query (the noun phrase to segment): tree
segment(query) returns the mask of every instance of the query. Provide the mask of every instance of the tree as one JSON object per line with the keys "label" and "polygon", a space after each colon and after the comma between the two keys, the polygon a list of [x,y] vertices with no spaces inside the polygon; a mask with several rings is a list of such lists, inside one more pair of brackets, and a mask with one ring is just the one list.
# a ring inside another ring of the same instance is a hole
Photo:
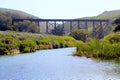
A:
{"label": "tree", "polygon": [[13,27],[13,30],[23,32],[28,32],[37,33],[39,30],[38,26],[34,23],[33,23],[30,21],[26,20],[22,22],[15,23]]}
{"label": "tree", "polygon": [[1,24],[0,25],[0,30],[4,31],[8,30],[8,26]]}
{"label": "tree", "polygon": [[24,16],[18,13],[14,12],[0,12],[0,30],[4,31],[7,30],[11,30],[23,32],[28,32],[37,33],[39,31],[38,26],[34,23],[30,21],[26,20],[22,22],[18,22],[13,25],[12,24],[12,19],[18,19],[27,18],[25,19],[29,18],[33,18],[35,17],[30,17]]}
{"label": "tree", "polygon": [[77,30],[73,30],[70,34],[70,36],[71,36],[77,40],[80,40],[84,42],[87,40],[88,33],[85,31],[87,30],[81,29]]}
{"label": "tree", "polygon": [[115,29],[112,31],[116,32],[120,31],[120,18],[118,18],[112,23],[116,25]]}
{"label": "tree", "polygon": [[64,35],[64,28],[60,25],[59,25],[52,30],[51,31],[52,34],[57,35]]}

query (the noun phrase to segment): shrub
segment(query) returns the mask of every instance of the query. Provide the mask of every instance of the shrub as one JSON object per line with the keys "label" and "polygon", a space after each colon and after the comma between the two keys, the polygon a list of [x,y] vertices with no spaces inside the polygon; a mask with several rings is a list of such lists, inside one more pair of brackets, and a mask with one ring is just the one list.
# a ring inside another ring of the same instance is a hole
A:
{"label": "shrub", "polygon": [[35,42],[34,42],[31,40],[28,39],[26,40],[21,41],[20,45],[19,49],[20,47],[20,52],[34,52],[36,50],[36,46]]}
{"label": "shrub", "polygon": [[115,32],[117,33],[112,33],[106,36],[104,39],[108,40],[111,44],[120,42],[120,32]]}
{"label": "shrub", "polygon": [[71,36],[77,40],[83,40],[81,41],[86,42],[88,34],[86,31],[87,30],[81,29],[77,30],[73,30],[70,34],[70,36]]}
{"label": "shrub", "polygon": [[51,31],[52,34],[62,36],[60,35],[64,35],[64,28],[60,25],[57,26],[53,29]]}

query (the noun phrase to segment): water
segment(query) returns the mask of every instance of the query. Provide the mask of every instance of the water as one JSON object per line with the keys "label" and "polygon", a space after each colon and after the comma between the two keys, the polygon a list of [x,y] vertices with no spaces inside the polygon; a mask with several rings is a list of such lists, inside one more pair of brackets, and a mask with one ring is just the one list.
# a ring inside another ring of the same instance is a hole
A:
{"label": "water", "polygon": [[74,57],[69,55],[75,51],[77,50],[74,48],[63,48],[65,49],[47,50],[37,51],[37,52],[29,54],[22,54],[11,56],[0,56],[0,80],[120,80],[120,64],[110,61],[99,61],[88,58],[82,57]]}

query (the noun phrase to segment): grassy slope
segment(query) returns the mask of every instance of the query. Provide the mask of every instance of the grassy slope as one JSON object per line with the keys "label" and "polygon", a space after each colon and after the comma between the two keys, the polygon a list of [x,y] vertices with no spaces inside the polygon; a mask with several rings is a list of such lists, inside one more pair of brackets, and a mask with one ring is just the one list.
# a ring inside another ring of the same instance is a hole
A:
{"label": "grassy slope", "polygon": [[37,17],[32,15],[22,11],[18,10],[10,9],[4,8],[0,8],[0,12],[7,13],[8,12],[14,15],[15,14],[19,15],[21,18],[39,18]]}

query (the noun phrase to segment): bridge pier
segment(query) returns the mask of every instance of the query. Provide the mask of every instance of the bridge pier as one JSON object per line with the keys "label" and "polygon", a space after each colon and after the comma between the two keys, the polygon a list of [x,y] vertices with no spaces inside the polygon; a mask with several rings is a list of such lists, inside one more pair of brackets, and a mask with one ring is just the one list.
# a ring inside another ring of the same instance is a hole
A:
{"label": "bridge pier", "polygon": [[95,22],[93,20],[92,26],[93,24],[92,33],[92,37],[95,37]]}
{"label": "bridge pier", "polygon": [[82,29],[80,27],[80,21],[78,21],[78,29]]}
{"label": "bridge pier", "polygon": [[72,21],[70,21],[70,33],[72,30]]}
{"label": "bridge pier", "polygon": [[41,26],[39,21],[39,27],[38,25],[39,29],[39,33],[41,33],[41,30],[40,32],[41,29],[40,28]]}
{"label": "bridge pier", "polygon": [[103,30],[103,26],[101,20],[100,23],[99,35],[99,36],[97,37],[102,38],[104,37]]}
{"label": "bridge pier", "polygon": [[88,30],[88,25],[86,20],[85,22],[85,28],[87,32]]}
{"label": "bridge pier", "polygon": [[48,34],[49,33],[48,28],[48,21],[46,21],[46,34]]}
{"label": "bridge pier", "polygon": [[[54,28],[55,30],[57,26],[56,23],[56,21],[54,21]],[[56,29],[55,31],[56,34]]]}
{"label": "bridge pier", "polygon": [[64,33],[65,36],[65,32],[64,21],[62,21],[62,29]]}

